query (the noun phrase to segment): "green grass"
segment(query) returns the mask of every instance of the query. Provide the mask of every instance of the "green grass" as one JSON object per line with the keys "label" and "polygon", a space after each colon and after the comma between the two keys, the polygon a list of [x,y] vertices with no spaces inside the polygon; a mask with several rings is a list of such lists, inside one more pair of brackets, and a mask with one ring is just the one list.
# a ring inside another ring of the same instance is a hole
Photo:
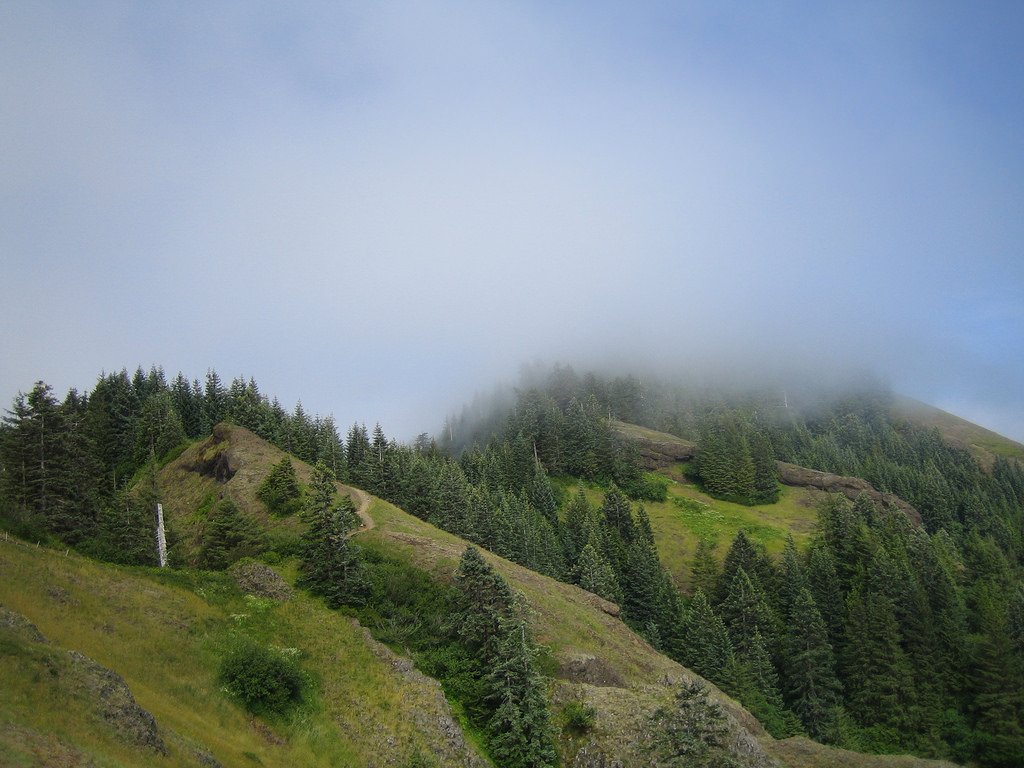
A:
{"label": "green grass", "polygon": [[[424,724],[436,709],[435,688],[395,673],[391,660],[367,643],[362,630],[352,620],[300,592],[287,603],[244,596],[225,574],[116,568],[50,550],[0,542],[0,604],[28,618],[52,643],[48,646],[12,641],[0,629],[0,764],[62,764],[61,750],[89,755],[100,766],[145,766],[154,764],[154,755],[124,746],[89,724],[89,701],[78,701],[51,683],[45,656],[73,648],[125,678],[139,704],[154,715],[162,733],[173,732],[185,743],[203,744],[225,766],[364,766],[387,753],[401,764],[417,751],[431,755],[441,735]],[[252,717],[222,691],[217,676],[224,652],[240,637],[268,648],[288,649],[316,684],[308,702],[285,717],[268,720]],[[195,764],[187,749],[166,738],[172,753],[158,762],[168,768]],[[43,762],[24,762],[33,749],[49,755]],[[294,563],[282,569],[285,579],[294,580]]]}
{"label": "green grass", "polygon": [[782,486],[779,501],[774,504],[751,507],[714,499],[698,491],[692,486],[677,483],[670,486],[668,500],[664,503],[645,505],[658,543],[659,554],[679,586],[685,590],[689,584],[690,564],[700,538],[710,538],[718,543],[718,554],[722,557],[741,527],[754,542],[763,545],[771,555],[781,554],[787,536],[791,533],[799,548],[806,544],[812,535],[817,514],[811,498],[801,489]]}
{"label": "green grass", "polygon": [[[644,502],[655,535],[660,558],[680,588],[687,591],[690,581],[690,565],[700,539],[707,537],[717,541],[719,557],[723,556],[739,530],[743,528],[753,541],[763,545],[770,554],[777,555],[781,553],[788,533],[792,534],[799,548],[806,545],[812,535],[817,515],[814,496],[807,490],[782,486],[778,503],[750,507],[712,498],[700,492],[692,485],[675,482],[669,485],[667,501],[658,503]],[[571,497],[582,487],[590,503],[599,507],[603,497],[601,489],[589,486],[573,486],[566,489]]]}

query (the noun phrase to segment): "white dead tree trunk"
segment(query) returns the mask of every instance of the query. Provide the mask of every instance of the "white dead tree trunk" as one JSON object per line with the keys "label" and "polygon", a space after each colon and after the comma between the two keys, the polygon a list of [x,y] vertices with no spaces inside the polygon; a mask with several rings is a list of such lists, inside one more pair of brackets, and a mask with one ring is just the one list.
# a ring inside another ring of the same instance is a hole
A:
{"label": "white dead tree trunk", "polygon": [[157,524],[156,539],[159,567],[163,568],[167,566],[167,549],[162,504],[157,503],[156,508]]}

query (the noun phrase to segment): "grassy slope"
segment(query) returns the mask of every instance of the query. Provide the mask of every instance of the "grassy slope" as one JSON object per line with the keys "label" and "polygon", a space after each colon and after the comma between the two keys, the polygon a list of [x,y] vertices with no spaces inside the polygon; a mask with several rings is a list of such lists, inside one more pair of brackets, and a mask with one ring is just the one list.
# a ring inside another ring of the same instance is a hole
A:
{"label": "grassy slope", "polygon": [[[547,650],[547,672],[556,676],[551,689],[556,723],[565,704],[580,701],[597,709],[594,729],[582,735],[563,734],[559,743],[564,764],[570,765],[582,747],[592,755],[603,751],[608,762],[617,757],[627,765],[645,765],[646,716],[672,696],[674,681],[692,673],[658,653],[605,610],[609,604],[577,587],[559,583],[491,554],[484,554],[515,588],[525,594],[534,613],[533,628]],[[869,756],[833,749],[801,738],[773,741],[753,718],[729,697],[713,688],[716,698],[745,730],[732,733],[737,748],[746,754],[761,754],[761,760],[776,759],[780,765],[800,768],[952,768],[949,763],[896,756]],[[447,578],[452,574],[466,543],[376,498],[369,510],[378,527],[359,536],[364,543],[403,551],[415,564]],[[798,500],[783,498],[775,512],[780,518],[790,512],[799,520],[807,520],[805,509]],[[739,520],[722,522],[723,535],[733,530],[732,526],[748,520],[748,507],[735,511]],[[681,488],[678,493],[693,494],[692,489]]]}
{"label": "grassy slope", "polygon": [[[743,528],[752,540],[765,546],[768,552],[777,555],[782,551],[787,535],[791,532],[798,546],[805,544],[813,534],[816,518],[816,503],[823,494],[814,490],[782,486],[779,503],[750,507],[714,499],[702,493],[693,485],[684,481],[679,471],[668,471],[674,479],[668,489],[668,499],[662,503],[643,502],[655,536],[662,563],[668,568],[678,586],[687,592],[690,581],[690,565],[699,540],[706,536],[718,542],[718,555],[723,556],[739,529]],[[593,505],[600,505],[602,497],[602,491],[587,487],[584,491]],[[575,495],[579,486],[569,486],[568,491]]]}
{"label": "grassy slope", "polygon": [[1011,440],[961,418],[911,398],[897,395],[890,411],[893,420],[909,420],[928,428],[937,427],[941,434],[951,443],[968,449],[979,461],[983,467],[990,467],[997,455],[1024,461],[1024,445]]}
{"label": "grassy slope", "polygon": [[[396,670],[393,657],[367,641],[362,630],[349,619],[300,594],[286,604],[246,599],[226,576],[117,568],[43,549],[0,543],[0,604],[27,617],[57,647],[76,650],[119,673],[127,681],[138,703],[154,715],[162,733],[178,734],[168,741],[172,753],[160,765],[196,765],[187,743],[205,745],[224,766],[364,766],[375,760],[401,765],[415,753],[433,754],[439,733],[423,727],[425,717],[435,723],[446,714],[438,706],[436,685]],[[0,662],[0,764],[46,765],[79,764],[61,757],[61,752],[89,754],[102,766],[144,766],[153,764],[155,754],[127,748],[90,723],[89,702],[69,700],[49,679],[45,664],[28,647],[8,644]],[[223,643],[239,631],[265,644],[300,649],[303,667],[321,681],[315,704],[288,721],[269,724],[249,717],[221,693],[215,676]]]}
{"label": "grassy slope", "polygon": [[[141,704],[185,742],[204,743],[225,766],[256,764],[249,753],[264,765],[362,765],[388,751],[399,759],[435,749],[423,713],[436,705],[436,690],[409,674],[395,674],[400,665],[347,619],[300,595],[291,602],[257,610],[224,578],[109,567],[52,552],[0,544],[0,603],[25,615],[58,645],[76,649],[123,674]],[[553,581],[491,555],[496,566],[529,600],[538,637],[546,646],[556,718],[566,702],[581,700],[598,708],[595,726],[588,734],[559,741],[568,764],[582,745],[635,765],[643,761],[644,717],[673,694],[672,682],[689,673],[656,652],[608,613],[609,605],[583,590]],[[752,509],[709,499],[679,482],[670,488],[670,500],[647,505],[664,559],[683,586],[698,536],[717,535],[724,548],[741,525],[773,552],[779,551],[787,528],[806,538],[813,520],[813,503],[803,490],[786,489],[779,504]],[[219,647],[231,631],[247,631],[266,643],[301,649],[306,667],[322,681],[319,706],[295,721],[268,728],[247,717],[218,691],[215,676]],[[76,713],[66,719],[60,743],[52,735],[64,702],[46,702],[22,679],[23,704],[0,697],[0,763],[6,748],[26,753],[32,743],[52,757],[65,748],[102,756],[100,765],[145,765],[148,761],[106,742],[99,744]],[[211,492],[228,493],[243,507],[260,514],[252,495],[261,475],[281,455],[244,430],[232,429],[231,443],[238,474],[223,486],[171,464],[162,476],[171,520],[187,524],[191,505]],[[365,543],[406,553],[418,565],[446,578],[453,572],[465,543],[377,499],[369,509],[378,526],[359,535]],[[719,697],[733,716],[750,731],[734,731],[747,750],[762,750],[749,734],[755,734],[777,757],[795,766],[833,765],[838,753],[818,745],[770,741],[749,714],[723,695]],[[189,764],[187,750],[173,745],[168,765]],[[848,765],[898,765],[883,757]],[[308,470],[295,462],[301,478]]]}

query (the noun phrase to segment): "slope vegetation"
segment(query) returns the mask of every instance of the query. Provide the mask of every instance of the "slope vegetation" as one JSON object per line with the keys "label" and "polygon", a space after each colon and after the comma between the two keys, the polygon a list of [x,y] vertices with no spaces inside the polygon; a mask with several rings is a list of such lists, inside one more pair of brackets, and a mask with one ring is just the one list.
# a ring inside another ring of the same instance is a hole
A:
{"label": "slope vegetation", "polygon": [[[245,593],[230,574],[113,567],[68,554],[11,542],[0,542],[0,648],[0,675],[0,763],[15,765],[152,765],[184,766],[319,765],[487,765],[462,732],[437,683],[417,672],[406,658],[375,642],[358,624],[298,591],[280,590],[276,598]],[[558,742],[564,764],[576,766],[639,765],[650,763],[651,718],[693,674],[655,651],[617,618],[618,607],[576,587],[560,583],[492,555],[486,557],[528,599],[536,635],[546,648],[545,666],[556,723],[564,721],[572,704],[593,708],[591,727],[564,730]],[[162,470],[160,481],[169,525],[177,532],[180,560],[189,561],[202,530],[201,508],[210,496],[227,496],[282,537],[296,537],[301,526],[293,519],[268,519],[254,493],[264,475],[284,455],[240,427],[219,426],[211,438],[195,445]],[[313,684],[306,703],[288,717],[261,719],[249,715],[223,692],[217,671],[227,649],[241,639],[297,657]],[[339,486],[360,503],[365,529],[356,535],[363,544],[400,554],[441,579],[450,579],[466,542],[359,491]],[[728,717],[730,752],[746,766],[911,765],[900,759],[842,754],[805,740],[772,741],[753,717],[734,701],[709,685]],[[810,514],[799,498],[783,495],[775,528],[801,527]],[[691,487],[673,486],[665,514],[683,509],[674,498],[703,503]],[[274,570],[290,585],[296,577],[294,562],[286,560]],[[296,461],[298,476],[308,480],[309,467]]]}
{"label": "slope vegetation", "polygon": [[[0,541],[0,649],[0,764],[32,766],[90,765],[143,766],[400,766],[428,756],[435,764],[477,766],[485,764],[465,742],[438,685],[376,643],[354,622],[297,592],[286,602],[244,594],[228,574],[168,572],[101,565],[66,553]],[[314,683],[310,701],[289,717],[267,720],[252,717],[223,693],[217,672],[224,654],[240,637],[269,648],[290,649]],[[116,704],[132,698],[156,723],[149,743],[136,734],[146,717]],[[112,684],[114,676],[123,681],[123,688]]]}

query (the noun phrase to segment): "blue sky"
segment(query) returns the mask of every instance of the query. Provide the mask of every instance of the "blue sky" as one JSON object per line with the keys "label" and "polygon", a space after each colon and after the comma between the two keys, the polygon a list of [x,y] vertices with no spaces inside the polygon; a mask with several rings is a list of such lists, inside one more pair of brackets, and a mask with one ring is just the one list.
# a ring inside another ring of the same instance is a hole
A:
{"label": "blue sky", "polygon": [[1014,3],[549,3],[425,2],[363,3],[52,3],[0,2],[0,258],[3,268],[0,397],[9,398],[43,378],[58,391],[91,389],[100,371],[156,365],[200,379],[211,366],[224,378],[252,375],[267,393],[344,424],[378,422],[400,438],[438,429],[444,414],[535,358],[576,364],[625,359],[666,361],[683,368],[736,359],[836,370],[867,366],[901,390],[1024,442],[1024,6]]}

